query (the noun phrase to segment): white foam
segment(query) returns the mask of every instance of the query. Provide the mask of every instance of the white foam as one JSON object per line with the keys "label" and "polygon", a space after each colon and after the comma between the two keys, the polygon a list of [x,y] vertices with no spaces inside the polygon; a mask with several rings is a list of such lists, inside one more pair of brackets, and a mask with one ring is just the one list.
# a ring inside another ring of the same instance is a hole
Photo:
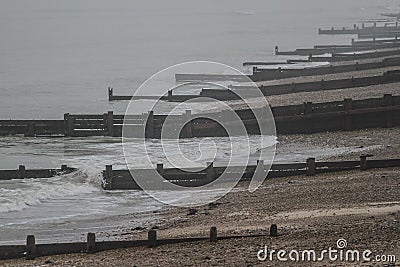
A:
{"label": "white foam", "polygon": [[40,205],[44,201],[51,199],[60,198],[76,195],[91,193],[100,190],[100,178],[99,174],[95,175],[84,171],[78,171],[74,173],[51,178],[35,179],[26,179],[19,181],[9,188],[0,188],[0,213],[24,210],[30,206]]}

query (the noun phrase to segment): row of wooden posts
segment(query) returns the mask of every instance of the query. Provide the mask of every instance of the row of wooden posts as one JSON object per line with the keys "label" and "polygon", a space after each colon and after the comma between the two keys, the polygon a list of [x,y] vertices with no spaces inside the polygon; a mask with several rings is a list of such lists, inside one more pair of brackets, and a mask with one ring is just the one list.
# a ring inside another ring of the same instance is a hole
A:
{"label": "row of wooden posts", "polygon": [[[190,100],[202,101],[206,97],[222,101],[237,100],[241,100],[241,98],[252,97],[256,96],[255,90],[259,89],[264,96],[271,96],[304,92],[311,92],[352,88],[400,82],[400,71],[388,71],[380,75],[362,77],[331,80],[325,80],[306,82],[292,83],[273,85],[262,85],[258,88],[253,86],[230,85],[225,89],[205,88],[200,91],[200,94],[186,95],[173,94],[172,90],[169,90],[167,96],[161,96],[157,100],[173,102],[184,102]],[[400,65],[400,57],[394,60],[371,63],[366,63],[361,65],[353,64],[346,66],[326,66],[309,70],[310,74],[334,73],[343,71],[347,68],[352,68],[362,70],[377,67],[382,67],[381,64],[388,65]],[[304,74],[302,70],[290,71],[280,69],[276,70],[260,69],[257,67],[253,67],[253,75],[263,76],[276,75],[288,76]],[[113,96],[112,92],[108,94],[111,101],[118,100],[136,100],[131,96]],[[347,69],[348,72],[353,69]]]}
{"label": "row of wooden posts", "polygon": [[[282,79],[305,76],[312,76],[332,74],[366,70],[377,69],[383,68],[400,66],[400,57],[390,57],[392,58],[387,58],[380,61],[376,61],[363,63],[355,62],[357,63],[342,64],[338,65],[332,64],[319,67],[312,68],[298,69],[284,69],[280,67],[273,69],[254,67],[253,72],[252,79],[259,81],[264,81]],[[246,65],[260,65],[260,62],[247,62]],[[287,52],[290,53],[303,53],[297,51]]]}
{"label": "row of wooden posts", "polygon": [[[367,155],[361,155],[359,162],[355,161],[333,162],[316,162],[314,158],[307,158],[306,163],[272,164],[271,173],[277,172],[270,177],[278,177],[304,174],[308,176],[323,172],[349,170],[357,168],[364,170],[371,168],[400,167],[400,159],[377,160],[367,161]],[[47,178],[72,173],[78,169],[66,166],[62,164],[61,169],[31,169],[27,170],[24,165],[20,165],[17,170],[0,170],[0,180],[40,178]],[[227,167],[216,167],[213,162],[207,162],[205,170],[198,172],[187,172],[176,169],[165,169],[162,163],[156,164],[156,171],[163,176],[167,177],[167,180],[185,180],[188,176],[187,180],[198,179],[194,176],[202,175],[206,183],[210,182],[217,178]],[[113,165],[106,165],[103,175],[104,181],[103,187],[108,190],[119,189],[116,185],[118,179],[125,178],[125,182],[134,181],[131,176],[129,170],[113,170]],[[265,165],[263,160],[257,160],[257,164],[247,166],[242,180],[246,180],[252,177],[256,169],[265,171]],[[142,170],[138,169],[134,172],[148,171],[152,170]],[[242,171],[243,167],[237,167]]]}
{"label": "row of wooden posts", "polygon": [[[293,51],[280,51],[279,46],[275,46],[275,55],[295,55],[304,56],[321,55],[327,53],[359,52],[362,51],[393,48],[398,48],[400,45],[400,43],[397,36],[394,36],[393,39],[386,42],[377,42],[376,37],[372,37],[372,41],[355,41],[355,39],[351,39],[351,45],[317,45],[312,48],[299,48]],[[301,59],[289,59],[286,63],[295,63],[301,61]],[[272,63],[267,65],[277,65],[277,63]],[[264,65],[262,64],[253,64],[256,65]],[[245,65],[252,65],[247,63]]]}
{"label": "row of wooden posts", "polygon": [[69,166],[63,164],[60,169],[26,169],[25,165],[19,165],[18,169],[14,170],[0,170],[0,180],[22,179],[37,178],[48,178],[53,177],[58,175],[62,175],[71,173],[77,170],[76,168],[68,167]]}
{"label": "row of wooden posts", "polygon": [[[305,163],[279,164],[272,164],[268,173],[263,160],[257,160],[257,165],[249,165],[244,167],[230,168],[228,172],[241,175],[241,181],[247,181],[251,180],[257,170],[263,172],[267,178],[285,177],[302,175],[311,176],[322,173],[354,170],[359,169],[362,171],[373,168],[377,168],[400,167],[400,159],[372,160],[367,160],[368,155],[361,155],[359,161],[327,162],[316,162],[316,158],[308,158]],[[208,162],[204,170],[189,172],[174,168],[170,169],[165,169],[162,163],[157,164],[156,171],[166,180],[177,185],[187,187],[195,187],[207,184],[217,179],[222,173],[226,171],[227,167],[216,167],[213,162]],[[141,186],[137,183],[132,173],[139,179],[149,187],[154,187],[154,190],[162,190],[163,185],[153,184],[151,180],[148,181],[142,180],[142,177],[151,177],[153,170],[145,169],[136,169],[132,171],[126,170],[113,170],[113,165],[106,165],[106,169],[103,172],[103,180],[102,187],[106,190],[142,190]]]}
{"label": "row of wooden posts", "polygon": [[[308,133],[324,131],[347,130],[377,127],[392,127],[400,124],[399,114],[400,110],[400,97],[386,94],[381,98],[358,100],[346,99],[342,101],[338,101],[323,103],[317,103],[307,102],[301,105],[284,106],[271,108],[275,121],[277,134]],[[0,121],[0,134],[25,134],[25,136],[62,135],[67,137],[102,136],[122,136],[122,129],[124,122],[125,115],[114,115],[111,110],[103,115],[76,115],[64,114],[64,121],[38,121],[32,120],[22,121],[4,120]],[[203,114],[205,118],[189,119],[192,117],[191,111],[187,110],[181,115],[171,115],[178,126],[183,120],[188,121],[180,135],[186,138],[197,137],[226,136],[226,132],[219,123],[206,119],[211,114]],[[153,110],[146,114],[128,116],[126,127],[145,127],[145,138],[160,138],[161,131],[166,115],[155,115]],[[258,134],[257,122],[252,110],[238,110],[237,113],[243,122],[249,134]]]}
{"label": "row of wooden posts", "polygon": [[[209,237],[168,239],[158,239],[156,230],[152,229],[148,231],[148,236],[147,240],[125,241],[113,241],[97,242],[96,239],[95,233],[88,233],[87,235],[86,248],[81,251],[75,249],[71,251],[70,244],[64,243],[41,245],[37,245],[35,239],[35,235],[28,235],[26,240],[25,253],[25,258],[29,261],[41,256],[83,252],[91,254],[101,251],[120,248],[143,246],[153,248],[160,245],[203,241],[208,240],[213,243],[218,242],[218,240],[222,240],[249,237],[261,237],[265,236],[276,237],[278,236],[278,228],[276,224],[272,224],[269,229],[269,234],[248,235],[226,236],[218,236],[217,229],[216,227],[211,227],[209,233]],[[7,257],[2,250],[10,251],[10,246],[0,246],[0,259],[7,259]],[[22,257],[22,254],[17,251],[9,255],[9,258],[15,258]],[[82,247],[82,242],[77,247]],[[65,249],[62,249],[64,245]]]}
{"label": "row of wooden posts", "polygon": [[400,24],[396,21],[394,24],[394,26],[390,26],[386,24],[385,23],[383,27],[378,27],[376,22],[372,23],[372,27],[366,27],[364,22],[361,24],[361,28],[356,24],[353,25],[353,28],[341,27],[343,28],[336,29],[333,27],[330,29],[323,29],[319,28],[318,32],[320,35],[327,34],[347,34],[372,33],[391,32],[400,30],[399,25]]}

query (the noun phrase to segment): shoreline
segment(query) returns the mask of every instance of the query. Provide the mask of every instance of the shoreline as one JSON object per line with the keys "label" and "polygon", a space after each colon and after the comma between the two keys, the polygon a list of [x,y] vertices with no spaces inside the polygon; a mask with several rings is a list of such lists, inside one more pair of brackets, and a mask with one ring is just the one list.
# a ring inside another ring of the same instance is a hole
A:
{"label": "shoreline", "polygon": [[[220,235],[265,233],[273,222],[278,225],[279,237],[271,239],[269,237],[249,238],[219,241],[213,245],[208,242],[196,242],[189,246],[182,244],[161,246],[154,248],[133,248],[112,250],[97,253],[93,255],[81,254],[62,255],[43,257],[30,261],[23,259],[0,262],[5,266],[30,266],[34,264],[42,264],[46,261],[51,261],[57,266],[68,264],[76,266],[90,265],[97,266],[106,266],[113,264],[129,266],[135,263],[139,266],[153,266],[157,264],[178,264],[184,266],[197,265],[206,261],[207,265],[220,264],[232,264],[258,266],[264,263],[257,261],[256,252],[266,244],[278,248],[311,248],[320,249],[334,245],[337,238],[345,238],[349,243],[349,247],[362,249],[367,248],[377,253],[398,253],[400,238],[400,202],[398,198],[399,183],[397,178],[400,173],[399,167],[381,170],[343,172],[339,174],[323,174],[310,177],[300,176],[267,180],[259,190],[251,194],[245,190],[236,190],[213,204],[197,208],[197,214],[188,215],[188,209],[178,208],[165,210],[161,212],[167,219],[165,224],[158,225],[157,230],[159,238],[207,236],[210,226],[216,226]],[[130,235],[131,229],[120,235],[126,240],[144,237],[145,231]],[[230,251],[231,258],[217,255],[225,250]],[[191,256],[187,258],[183,256],[193,250]],[[381,180],[381,184],[376,184],[377,179]],[[275,266],[285,266],[278,262]],[[248,183],[241,183],[242,188]],[[145,253],[149,257],[141,257]]]}
{"label": "shoreline", "polygon": [[[398,194],[400,187],[400,168],[365,170],[325,174],[308,177],[300,176],[267,179],[261,187],[252,194],[247,191],[248,182],[242,182],[230,193],[213,204],[197,207],[194,215],[189,215],[188,208],[166,207],[153,214],[162,220],[150,222],[142,228],[137,228],[126,226],[107,233],[119,240],[147,239],[147,230],[156,229],[160,238],[171,238],[208,236],[210,227],[216,225],[219,235],[265,233],[272,223],[277,223],[280,235],[269,244],[279,247],[312,247],[321,248],[335,244],[335,238],[344,237],[355,247],[360,249],[366,246],[382,253],[393,253],[399,256],[400,240],[400,201]],[[257,260],[256,253],[269,238],[247,238],[238,240],[226,240],[213,244],[206,242],[197,242],[190,246],[182,244],[161,246],[154,248],[140,248],[122,249],[100,252],[93,255],[81,254],[61,255],[38,258],[31,262],[21,259],[0,262],[5,266],[29,266],[51,260],[56,266],[67,264],[79,266],[87,265],[106,266],[111,264],[130,265],[134,262],[140,266],[153,266],[160,263],[188,266],[204,263],[208,265],[241,263],[240,266],[247,265],[256,266],[265,264]],[[391,129],[373,129],[350,132],[323,133],[308,135],[280,136],[278,140],[307,143],[318,143],[321,147],[351,145],[374,146],[368,153],[374,153],[375,158],[395,157],[400,151],[400,145],[396,136],[399,136],[400,128]],[[354,159],[360,153],[345,153],[341,155],[331,156],[330,160]],[[215,251],[221,252],[222,248],[238,252],[228,257],[219,257]],[[178,255],[188,254],[191,248],[196,248],[192,258],[184,258]],[[154,255],[148,258],[139,257],[143,254]],[[275,261],[272,266],[285,266]],[[342,266],[355,266],[343,264]]]}
{"label": "shoreline", "polygon": [[[277,151],[275,162],[283,163],[290,162],[304,162],[309,157],[315,157],[317,161],[359,160],[359,154],[371,154],[375,156],[371,159],[382,159],[397,158],[400,153],[400,145],[396,137],[400,135],[400,127],[388,129],[370,129],[347,132],[321,133],[317,133],[310,135],[286,135],[278,136]],[[84,241],[89,230],[94,231],[98,240],[113,240],[126,239],[131,237],[133,233],[150,230],[154,226],[161,226],[167,219],[170,210],[176,208],[164,207],[160,203],[160,207],[153,210],[136,213],[130,213],[128,206],[125,213],[118,214],[107,216],[101,216],[101,225],[96,218],[88,218],[81,220],[51,223],[51,222],[31,225],[38,230],[27,233],[19,227],[13,231],[10,227],[9,235],[14,237],[14,241],[7,240],[2,244],[24,244],[25,240],[26,234],[35,234],[37,238],[38,242],[57,242]],[[119,192],[114,192],[109,194],[112,196],[116,193],[118,196]],[[19,233],[24,233],[18,237],[14,236]],[[242,189],[238,186],[237,191]],[[49,229],[49,225],[54,225]],[[47,230],[41,231],[42,228]],[[149,197],[148,201],[152,201]]]}

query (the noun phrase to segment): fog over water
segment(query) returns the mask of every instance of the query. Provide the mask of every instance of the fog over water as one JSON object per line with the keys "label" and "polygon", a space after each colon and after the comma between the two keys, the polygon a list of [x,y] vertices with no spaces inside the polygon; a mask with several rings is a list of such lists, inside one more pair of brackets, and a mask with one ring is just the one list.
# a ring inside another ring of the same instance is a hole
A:
{"label": "fog over water", "polygon": [[274,0],[262,1],[213,0],[195,1],[180,0],[158,1],[138,1],[74,0],[70,1],[52,0],[2,0],[0,6],[0,118],[59,118],[66,112],[102,113],[107,110],[124,111],[126,103],[107,103],[106,86],[113,86],[117,94],[130,94],[148,77],[168,66],[186,61],[205,60],[220,62],[239,68],[244,61],[273,59],[274,46],[278,45],[282,50],[328,43],[349,43],[349,36],[317,36],[318,28],[350,26],[359,20],[378,17],[380,13],[398,11],[398,0],[356,0],[352,1],[338,0]]}

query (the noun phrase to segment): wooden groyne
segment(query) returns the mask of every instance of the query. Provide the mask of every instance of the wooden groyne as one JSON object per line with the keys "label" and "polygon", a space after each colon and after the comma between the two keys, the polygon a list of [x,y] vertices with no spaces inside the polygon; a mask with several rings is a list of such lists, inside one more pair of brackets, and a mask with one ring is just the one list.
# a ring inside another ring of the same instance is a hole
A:
{"label": "wooden groyne", "polygon": [[[346,171],[358,169],[363,170],[378,168],[400,167],[400,159],[372,160],[368,159],[366,155],[361,155],[359,161],[325,162],[316,162],[314,158],[310,158],[304,163],[282,164],[273,164],[268,174],[268,178],[285,177],[303,175],[311,176],[316,174],[333,172]],[[198,172],[183,171],[175,168],[169,169],[164,169],[162,164],[157,165],[157,172],[170,182],[179,186],[194,187],[205,185],[219,178],[223,172],[228,168],[226,167],[215,167],[211,162],[205,170]],[[113,170],[111,165],[108,165],[103,173],[103,188],[106,190],[141,190],[141,187],[136,183],[129,170]],[[242,175],[241,181],[247,181],[252,178],[256,170],[265,170],[264,161],[257,161],[257,165],[251,165],[243,167],[237,167],[238,172],[236,174]],[[155,171],[146,169],[134,169],[135,175],[146,177],[146,174]],[[235,173],[235,168],[229,168],[230,173]],[[151,183],[146,187],[151,189]],[[245,168],[245,172],[240,172]]]}
{"label": "wooden groyne", "polygon": [[77,170],[76,168],[72,168],[67,166],[68,165],[62,165],[60,169],[26,169],[24,165],[20,165],[18,169],[14,170],[0,170],[0,180],[24,179],[29,178],[50,178],[56,176],[67,174],[71,173]]}
{"label": "wooden groyne", "polygon": [[164,245],[187,243],[191,243],[203,241],[208,241],[214,243],[223,240],[264,237],[268,236],[273,237],[277,237],[277,227],[274,223],[270,228],[263,230],[261,234],[233,235],[217,235],[217,227],[211,227],[209,231],[209,236],[191,237],[185,237],[161,239],[157,237],[157,231],[153,229],[149,230],[147,234],[148,238],[146,239],[118,241],[97,241],[95,233],[88,233],[87,235],[86,242],[55,243],[45,244],[37,244],[36,239],[34,235],[28,235],[26,241],[26,245],[6,245],[0,246],[0,260],[6,260],[11,259],[24,258],[28,260],[32,260],[39,257],[64,254],[83,253],[92,254],[98,252],[123,248],[140,247],[146,247],[151,248]]}
{"label": "wooden groyne", "polygon": [[350,53],[352,52],[346,53],[334,53],[333,52],[331,56],[310,56],[309,59],[310,62],[333,62],[352,61],[366,59],[378,58],[383,57],[396,56],[400,55],[400,49],[391,50],[387,50],[383,49],[385,50],[365,51],[358,52]]}
{"label": "wooden groyne", "polygon": [[[315,132],[345,130],[382,127],[392,127],[400,125],[400,96],[394,96],[387,94],[380,98],[358,100],[344,99],[346,100],[323,103],[313,103],[309,102],[299,105],[272,107],[272,112],[274,116],[277,132],[279,134],[311,133]],[[146,138],[160,138],[163,124],[168,115],[155,115],[153,111],[145,114],[133,115],[116,115],[111,111],[102,115],[66,114],[60,124],[61,129],[55,129],[56,134],[61,132],[67,137],[111,136],[122,137],[122,128],[125,120],[126,126],[132,129],[146,129],[145,134]],[[190,119],[180,134],[181,138],[226,136],[226,131],[220,124],[207,118],[211,116],[215,117],[215,114],[204,114],[204,118],[197,118],[190,121],[191,113],[190,109],[181,115],[169,115],[170,119],[179,125],[183,120]],[[11,120],[0,121],[0,132],[4,135],[29,133],[29,136],[36,135],[36,127],[32,127],[36,121],[32,120],[19,121],[17,125]],[[253,111],[244,109],[235,111],[243,122],[249,134],[259,134],[258,122],[255,118]],[[45,126],[45,121],[41,121],[39,136],[43,136],[43,128],[48,135],[52,135],[53,121],[49,121],[48,130]],[[15,128],[10,128],[10,124],[16,125]],[[293,90],[286,88],[282,86],[282,90]],[[318,86],[328,86],[322,83]]]}
{"label": "wooden groyne", "polygon": [[[400,82],[400,71],[387,71],[382,75],[378,75],[355,78],[351,78],[331,80],[324,80],[308,82],[296,83],[261,86],[259,88],[264,96],[268,96],[279,95],[303,92],[307,92],[322,91],[342,89],[351,88],[361,87],[385,84],[396,83]],[[254,87],[250,86],[229,86],[230,89],[234,91],[245,90],[254,90]],[[203,95],[207,95],[211,96],[215,93],[219,92],[215,90],[211,89],[204,91]]]}
{"label": "wooden groyne", "polygon": [[182,73],[178,73],[176,74],[175,75],[175,80],[178,82],[186,82],[201,81],[205,82],[222,81],[246,82],[249,82],[249,80],[246,76],[242,75],[226,75],[220,74],[222,75],[214,74],[198,74],[194,73],[186,74]]}
{"label": "wooden groyne", "polygon": [[263,81],[276,80],[304,76],[311,76],[332,74],[366,70],[373,69],[377,69],[396,66],[400,66],[400,57],[392,57],[390,58],[386,58],[380,61],[376,61],[372,62],[362,63],[340,64],[341,65],[334,64],[330,64],[325,66],[309,68],[297,69],[285,69],[281,68],[275,69],[264,69],[256,67],[253,68],[253,75],[249,77],[256,82]]}
{"label": "wooden groyne", "polygon": [[363,46],[376,45],[393,43],[397,43],[400,41],[399,38],[395,37],[391,37],[393,38],[389,38],[381,39],[371,38],[371,40],[364,40],[354,41],[354,45],[359,46]]}
{"label": "wooden groyne", "polygon": [[353,38],[351,45],[317,45],[312,48],[299,48],[293,51],[280,51],[278,46],[275,47],[275,55],[296,55],[301,56],[320,55],[328,53],[334,53],[353,52],[364,51],[376,49],[381,49],[396,48],[400,47],[400,43],[396,41],[397,42],[356,42]]}
{"label": "wooden groyne", "polygon": [[387,24],[384,26],[377,26],[377,22],[373,22],[373,26],[368,27],[367,28],[363,22],[360,28],[357,24],[354,24],[352,28],[345,27],[337,29],[333,28],[329,29],[319,29],[318,32],[321,35],[336,35],[341,34],[339,35],[346,34],[372,34],[385,33],[396,32],[400,30],[398,22],[397,23],[396,21],[394,26],[388,26]]}
{"label": "wooden groyne", "polygon": [[[295,77],[321,75],[357,71],[390,67],[395,66],[400,66],[400,62],[399,51],[395,51],[373,52],[357,54],[334,54],[328,57],[311,57],[306,60],[301,60],[301,62],[330,62],[333,63],[325,66],[299,69],[291,69],[289,68],[285,69],[281,67],[268,69],[253,67],[253,74],[247,75],[249,79],[255,82],[283,79]],[[223,79],[223,76],[219,75],[211,75],[207,75],[208,82],[215,82]],[[197,76],[191,76],[193,82],[206,81],[202,79],[202,74],[198,74]],[[270,65],[268,64],[259,64],[260,62],[245,62],[246,65]],[[125,96],[119,99],[111,98],[113,100],[130,100],[133,96]],[[176,96],[171,98],[164,96],[160,100],[171,101],[168,99],[178,99]],[[362,59],[376,58],[377,61],[363,62]],[[379,60],[380,57],[385,57],[385,55],[389,54],[393,56]],[[351,63],[346,64],[345,61],[359,61],[361,62]],[[296,63],[296,61],[290,60],[286,64]],[[230,81],[228,76],[225,81]],[[183,99],[186,96],[182,96],[182,100],[187,101]],[[344,62],[340,64],[335,62]],[[244,81],[248,82],[249,80]]]}
{"label": "wooden groyne", "polygon": [[400,18],[400,13],[384,13],[380,15],[393,18]]}
{"label": "wooden groyne", "polygon": [[376,33],[372,34],[358,34],[358,38],[361,39],[379,38],[396,38],[400,37],[400,31],[396,31],[396,32]]}
{"label": "wooden groyne", "polygon": [[[111,101],[131,100],[157,100],[161,97],[159,96],[135,96],[119,95],[114,95],[113,92],[114,89],[110,87],[108,87],[108,100]],[[161,98],[163,98],[162,96]]]}
{"label": "wooden groyne", "polygon": [[[173,91],[171,90],[168,91],[167,95],[161,96],[142,96],[136,97],[138,96],[118,95],[114,95],[113,92],[113,88],[108,88],[109,97],[109,101],[122,101],[146,99],[158,100],[172,102],[184,102],[193,99],[197,101],[202,102],[209,101],[202,99],[198,99],[199,96],[203,96],[205,91],[209,89],[202,89],[199,95],[192,95],[184,94],[186,95],[173,94]],[[228,94],[224,93],[224,90],[221,90],[221,94],[216,94],[213,99],[219,100],[221,101],[234,100],[239,98],[235,95]]]}

